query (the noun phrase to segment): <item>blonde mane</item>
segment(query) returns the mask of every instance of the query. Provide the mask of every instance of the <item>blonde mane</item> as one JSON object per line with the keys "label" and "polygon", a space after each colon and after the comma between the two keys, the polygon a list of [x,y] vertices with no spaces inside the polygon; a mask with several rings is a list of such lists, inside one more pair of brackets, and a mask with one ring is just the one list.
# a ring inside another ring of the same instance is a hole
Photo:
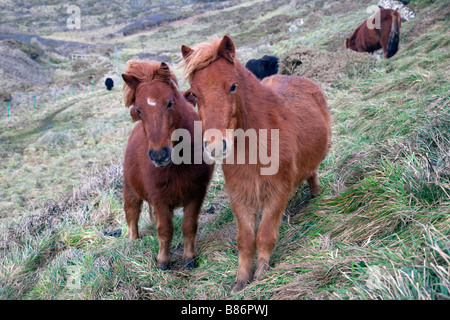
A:
{"label": "blonde mane", "polygon": [[[131,75],[138,79],[140,83],[150,82],[155,79],[156,71],[160,68],[161,64],[160,62],[152,61],[151,62],[143,61],[129,60],[125,68],[124,73],[128,75]],[[128,107],[134,104],[135,100],[135,95],[136,93],[134,89],[128,86],[126,82],[124,82],[123,89],[125,106]],[[178,86],[177,78],[170,70],[167,74],[167,80],[173,83],[177,88]]]}
{"label": "blonde mane", "polygon": [[201,43],[196,46],[192,48],[192,52],[182,61],[180,67],[184,67],[184,79],[192,80],[192,77],[195,71],[199,70],[204,68],[217,59],[218,55],[218,49],[220,45],[220,40],[216,35],[210,43]]}

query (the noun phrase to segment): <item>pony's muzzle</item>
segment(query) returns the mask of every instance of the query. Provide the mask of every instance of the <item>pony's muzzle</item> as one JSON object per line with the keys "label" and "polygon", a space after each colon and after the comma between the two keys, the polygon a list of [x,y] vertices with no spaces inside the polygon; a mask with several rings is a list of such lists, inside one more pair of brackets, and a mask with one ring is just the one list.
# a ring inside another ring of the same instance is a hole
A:
{"label": "pony's muzzle", "polygon": [[169,165],[171,162],[171,150],[167,147],[163,147],[162,149],[156,150],[149,149],[148,154],[149,157],[156,167],[161,167]]}
{"label": "pony's muzzle", "polygon": [[219,141],[211,143],[208,143],[208,141],[204,141],[204,149],[207,154],[213,159],[223,159],[227,157],[227,154],[229,150],[228,146],[229,144],[226,139],[221,139],[221,143],[219,139]]}

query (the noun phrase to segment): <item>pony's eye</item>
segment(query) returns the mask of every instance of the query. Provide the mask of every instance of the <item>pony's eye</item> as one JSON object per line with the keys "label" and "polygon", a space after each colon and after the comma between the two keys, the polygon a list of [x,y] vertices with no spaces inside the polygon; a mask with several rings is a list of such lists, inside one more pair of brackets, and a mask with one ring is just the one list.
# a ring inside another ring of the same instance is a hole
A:
{"label": "pony's eye", "polygon": [[136,109],[137,112],[140,116],[142,114],[140,110],[137,108]]}
{"label": "pony's eye", "polygon": [[167,106],[167,110],[168,109],[172,108],[173,104],[172,100],[171,102],[170,100]]}
{"label": "pony's eye", "polygon": [[236,87],[237,87],[235,83],[234,82],[230,88],[230,93],[232,93],[236,92]]}
{"label": "pony's eye", "polygon": [[195,93],[191,92],[192,95],[197,99],[198,99],[197,95]]}

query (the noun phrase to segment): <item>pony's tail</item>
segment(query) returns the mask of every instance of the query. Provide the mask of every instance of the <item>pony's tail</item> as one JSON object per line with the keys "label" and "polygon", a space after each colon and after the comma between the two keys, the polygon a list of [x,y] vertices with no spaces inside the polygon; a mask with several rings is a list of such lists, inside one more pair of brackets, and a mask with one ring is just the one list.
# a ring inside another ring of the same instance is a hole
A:
{"label": "pony's tail", "polygon": [[386,54],[386,58],[389,58],[393,56],[397,53],[399,45],[400,31],[401,22],[401,18],[398,12],[394,11],[391,14],[392,19],[390,32],[388,38],[387,50]]}

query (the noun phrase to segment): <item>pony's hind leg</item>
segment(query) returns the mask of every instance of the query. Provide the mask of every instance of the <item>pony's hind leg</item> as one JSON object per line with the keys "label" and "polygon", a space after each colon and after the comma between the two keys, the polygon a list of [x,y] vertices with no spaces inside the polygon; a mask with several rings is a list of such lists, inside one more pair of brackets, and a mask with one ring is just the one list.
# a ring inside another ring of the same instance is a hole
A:
{"label": "pony's hind leg", "polygon": [[124,208],[126,219],[128,226],[128,236],[130,240],[135,240],[139,238],[138,223],[141,211],[143,200],[137,198],[133,191],[129,187],[126,182],[124,185]]}
{"label": "pony's hind leg", "polygon": [[191,202],[184,206],[184,215],[183,219],[182,226],[184,245],[183,258],[184,268],[191,270],[196,267],[195,259],[195,239],[197,231],[198,221],[198,216],[201,208],[203,197],[199,199],[193,199]]}
{"label": "pony's hind leg", "polygon": [[319,196],[321,194],[321,190],[319,186],[318,176],[318,172],[316,170],[313,175],[309,178],[307,180],[309,186],[310,192],[312,198]]}

